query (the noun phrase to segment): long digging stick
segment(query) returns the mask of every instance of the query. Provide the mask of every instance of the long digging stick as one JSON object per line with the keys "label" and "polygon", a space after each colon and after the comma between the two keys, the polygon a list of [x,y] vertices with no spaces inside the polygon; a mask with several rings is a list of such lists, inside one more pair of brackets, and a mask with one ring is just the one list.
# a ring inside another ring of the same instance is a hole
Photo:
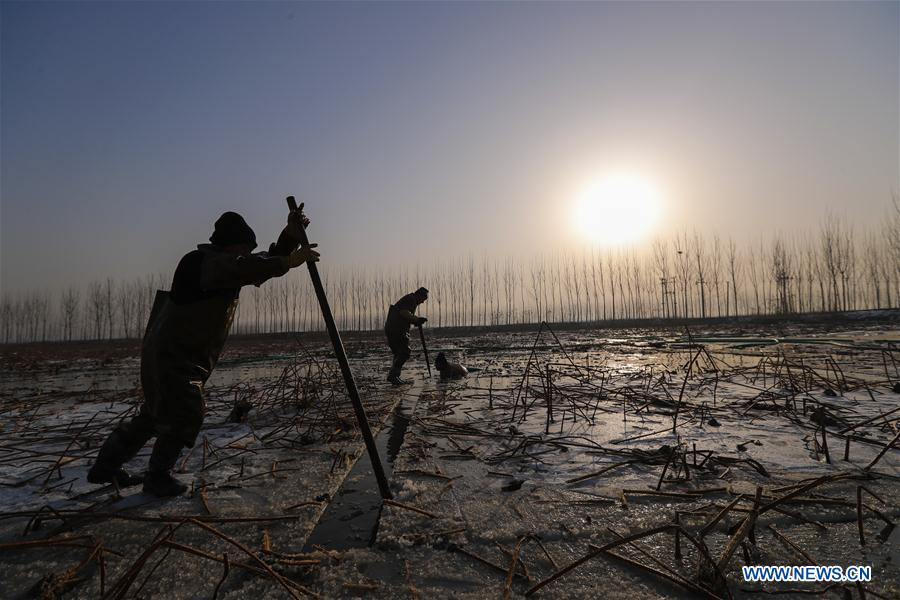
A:
{"label": "long digging stick", "polygon": [[420,324],[418,327],[422,346],[424,354],[429,377],[432,376],[430,364],[423,328]]}
{"label": "long digging stick", "polygon": [[[358,422],[377,481],[382,498],[392,500],[392,496],[366,415],[349,364],[340,335],[338,331],[315,262],[308,262],[307,265],[311,279],[333,347],[334,352],[339,364]],[[300,227],[301,246],[305,247],[309,246],[309,241],[304,228]],[[292,210],[297,210],[297,205],[294,196],[287,196],[288,207]]]}

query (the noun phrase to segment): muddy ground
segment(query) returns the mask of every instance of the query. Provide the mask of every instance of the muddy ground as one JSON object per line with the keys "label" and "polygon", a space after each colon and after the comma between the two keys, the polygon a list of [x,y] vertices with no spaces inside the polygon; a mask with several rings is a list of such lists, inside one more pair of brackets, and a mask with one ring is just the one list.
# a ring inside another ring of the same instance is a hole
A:
{"label": "muddy ground", "polygon": [[[138,492],[89,485],[83,478],[105,435],[140,403],[138,350],[136,343],[9,346],[0,349],[0,597],[132,598],[435,597],[479,598],[532,596],[537,598],[788,597],[900,597],[900,535],[892,525],[900,518],[900,445],[895,446],[900,418],[900,317],[884,313],[863,319],[824,323],[750,323],[647,329],[538,329],[502,332],[428,332],[429,355],[442,351],[471,369],[469,377],[455,382],[428,376],[416,338],[406,374],[414,383],[396,389],[383,381],[390,358],[377,335],[347,337],[348,354],[389,477],[394,503],[381,503],[347,395],[329,346],[319,334],[232,340],[208,385],[208,414],[198,444],[181,458],[178,476],[193,487],[183,498],[157,502]],[[872,565],[871,582],[751,583],[742,579],[744,565]],[[251,406],[244,422],[228,422],[236,403]],[[139,472],[146,464],[149,446],[128,467]]]}

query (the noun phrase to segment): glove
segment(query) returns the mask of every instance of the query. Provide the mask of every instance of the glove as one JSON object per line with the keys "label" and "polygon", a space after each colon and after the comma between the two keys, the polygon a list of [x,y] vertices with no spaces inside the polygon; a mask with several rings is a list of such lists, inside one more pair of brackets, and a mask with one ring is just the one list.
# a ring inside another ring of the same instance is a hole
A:
{"label": "glove", "polygon": [[427,322],[427,318],[423,317],[419,317],[416,321],[416,326],[420,328],[423,324]]}
{"label": "glove", "polygon": [[288,219],[288,224],[284,230],[295,240],[300,240],[301,237],[300,232],[309,225],[310,221],[303,213],[303,203],[301,203],[297,209],[289,212]]}
{"label": "glove", "polygon": [[290,255],[284,257],[288,269],[297,267],[307,262],[318,262],[320,253],[312,249],[318,245],[316,244],[310,244],[309,246],[303,247],[293,251]]}

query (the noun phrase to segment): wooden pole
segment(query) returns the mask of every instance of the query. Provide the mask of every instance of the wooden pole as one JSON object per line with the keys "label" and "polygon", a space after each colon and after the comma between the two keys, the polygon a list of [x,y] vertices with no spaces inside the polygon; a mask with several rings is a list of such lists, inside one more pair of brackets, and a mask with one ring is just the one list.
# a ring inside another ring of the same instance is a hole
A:
{"label": "wooden pole", "polygon": [[[358,422],[379,487],[382,498],[392,500],[392,496],[366,415],[349,364],[340,335],[337,329],[315,262],[306,262],[312,282],[333,347],[334,352],[339,364]],[[309,240],[302,224],[299,228],[301,246],[305,247],[309,246]],[[297,209],[296,199],[292,196],[287,196],[287,204],[292,211]]]}
{"label": "wooden pole", "polygon": [[432,376],[430,364],[423,329],[422,325],[418,325],[417,327],[419,331],[420,335],[421,342],[424,354],[429,377]]}
{"label": "wooden pole", "polygon": [[552,379],[550,366],[547,364],[546,371],[546,406],[547,410],[546,421],[545,434],[549,434],[549,426],[552,420]]}

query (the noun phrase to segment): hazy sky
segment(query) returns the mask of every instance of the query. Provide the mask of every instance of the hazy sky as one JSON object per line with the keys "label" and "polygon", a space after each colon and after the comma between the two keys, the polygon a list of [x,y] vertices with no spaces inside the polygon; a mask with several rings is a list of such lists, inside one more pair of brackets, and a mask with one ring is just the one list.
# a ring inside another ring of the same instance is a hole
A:
{"label": "hazy sky", "polygon": [[571,226],[573,204],[586,185],[606,173],[626,169],[652,181],[664,198],[663,235],[685,227],[740,238],[802,227],[815,229],[828,210],[863,225],[879,222],[900,182],[900,14],[898,2],[694,2],[572,3],[4,2],[0,2],[0,261],[2,289],[51,288],[111,276],[118,279],[158,272],[170,274],[180,256],[209,237],[214,219],[226,209],[243,213],[263,246],[277,234],[286,219],[285,195],[306,201],[311,233],[329,264],[429,264],[438,256],[495,254],[525,256],[588,243]]}

